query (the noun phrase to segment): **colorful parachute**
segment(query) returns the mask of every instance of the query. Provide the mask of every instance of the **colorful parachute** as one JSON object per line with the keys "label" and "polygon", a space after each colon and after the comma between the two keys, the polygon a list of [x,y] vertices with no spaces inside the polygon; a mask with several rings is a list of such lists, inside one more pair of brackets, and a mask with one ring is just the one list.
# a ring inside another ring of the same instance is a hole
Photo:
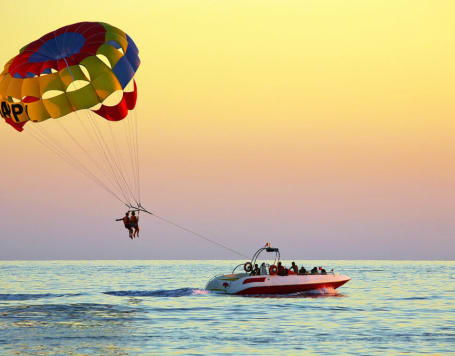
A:
{"label": "colorful parachute", "polygon": [[[56,30],[23,47],[18,55],[7,62],[0,76],[0,114],[6,122],[19,131],[30,135],[127,205],[140,205],[137,114],[127,115],[136,106],[137,89],[134,77],[140,64],[138,49],[132,39],[121,30],[108,24],[99,22],[80,22]],[[79,127],[82,133],[78,134],[75,122],[79,122]],[[24,126],[28,121],[32,122],[24,130]],[[109,99],[117,97],[113,104]],[[124,137],[122,148],[120,136]]]}
{"label": "colorful parachute", "polygon": [[121,120],[135,107],[136,97],[136,89],[130,93],[126,93],[120,103],[113,107],[99,105],[115,91],[123,90],[133,77],[140,63],[137,47],[131,38],[122,31],[106,23],[90,22],[81,22],[58,29],[23,47],[18,55],[9,61],[0,75],[0,88],[1,116],[18,131],[22,131],[24,124],[29,120],[38,122],[51,118],[58,118],[78,110],[98,107],[94,111],[99,115],[109,120]]}

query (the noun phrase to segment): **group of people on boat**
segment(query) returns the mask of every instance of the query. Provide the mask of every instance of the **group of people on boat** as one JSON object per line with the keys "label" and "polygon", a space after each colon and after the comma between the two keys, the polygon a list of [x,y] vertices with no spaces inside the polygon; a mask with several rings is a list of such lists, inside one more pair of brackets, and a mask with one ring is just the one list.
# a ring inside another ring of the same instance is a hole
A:
{"label": "group of people on boat", "polygon": [[138,210],[138,215],[135,214],[135,211],[131,211],[131,217],[130,215],[130,211],[126,211],[124,218],[116,219],[116,221],[123,221],[125,227],[128,231],[129,235],[129,238],[132,239],[138,237],[139,237],[139,233],[140,229],[138,225],[139,217],[139,212]]}
{"label": "group of people on boat", "polygon": [[[277,266],[270,266],[269,271],[270,274],[276,274],[280,276],[297,275],[317,275],[319,274],[324,275],[328,274],[325,269],[321,267],[313,267],[310,271],[306,270],[304,266],[300,266],[300,270],[293,260],[293,262],[288,270],[279,260]],[[268,274],[266,265],[263,262],[260,267],[256,263],[251,271],[251,275],[264,275]]]}

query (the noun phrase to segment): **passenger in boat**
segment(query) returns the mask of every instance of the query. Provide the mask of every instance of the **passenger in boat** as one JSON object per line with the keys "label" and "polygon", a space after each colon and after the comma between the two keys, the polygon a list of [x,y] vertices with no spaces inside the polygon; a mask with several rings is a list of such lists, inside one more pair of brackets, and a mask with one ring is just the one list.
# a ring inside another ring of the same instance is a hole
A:
{"label": "passenger in boat", "polygon": [[128,229],[129,233],[130,240],[131,239],[133,239],[133,229],[131,228],[131,224],[129,215],[129,211],[127,211],[124,217],[119,219],[116,219],[116,221],[123,221],[125,228]]}
{"label": "passenger in boat", "polygon": [[282,276],[283,276],[287,275],[286,270],[286,269],[282,264],[281,262],[278,262],[277,266],[278,272],[277,270],[277,275]]}
{"label": "passenger in boat", "polygon": [[255,265],[251,274],[254,275],[259,275],[261,274],[260,271],[258,264],[255,264]]}
{"label": "passenger in boat", "polygon": [[263,262],[260,267],[260,274],[263,275],[267,275],[267,268],[265,263]]}
{"label": "passenger in boat", "polygon": [[290,270],[295,274],[298,274],[298,267],[293,260]]}
{"label": "passenger in boat", "polygon": [[[130,221],[131,227],[133,230],[133,238],[135,237],[139,237],[139,233],[140,229],[138,225],[139,216],[137,216],[136,217],[134,210],[131,214]],[[137,214],[139,215],[139,213]]]}
{"label": "passenger in boat", "polygon": [[306,267],[302,266],[299,271],[299,275],[304,275],[308,274],[308,273],[305,268]]}
{"label": "passenger in boat", "polygon": [[323,275],[327,275],[327,273],[325,269],[324,268],[320,268],[320,273]]}
{"label": "passenger in boat", "polygon": [[288,276],[289,274],[289,269],[287,267],[283,266],[282,275],[283,276]]}
{"label": "passenger in boat", "polygon": [[318,274],[318,270],[317,267],[313,267],[311,271],[311,274],[314,275]]}

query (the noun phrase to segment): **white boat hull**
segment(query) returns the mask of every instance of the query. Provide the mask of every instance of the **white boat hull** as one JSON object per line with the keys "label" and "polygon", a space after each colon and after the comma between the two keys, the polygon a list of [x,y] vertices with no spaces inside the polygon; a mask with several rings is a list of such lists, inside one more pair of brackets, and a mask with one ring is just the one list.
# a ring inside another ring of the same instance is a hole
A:
{"label": "white boat hull", "polygon": [[290,275],[286,276],[270,275],[263,275],[251,276],[244,273],[232,274],[217,276],[208,282],[206,289],[213,292],[229,294],[250,295],[273,294],[287,294],[303,292],[327,288],[331,288],[335,289],[348,282],[350,278],[344,275],[332,274],[320,275]]}

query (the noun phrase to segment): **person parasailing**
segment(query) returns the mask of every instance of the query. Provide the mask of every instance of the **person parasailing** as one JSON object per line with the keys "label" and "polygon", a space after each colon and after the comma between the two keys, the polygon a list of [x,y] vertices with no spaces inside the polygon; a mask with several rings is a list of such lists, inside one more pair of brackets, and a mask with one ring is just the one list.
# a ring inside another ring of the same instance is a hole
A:
{"label": "person parasailing", "polygon": [[139,237],[139,233],[140,229],[138,225],[139,217],[139,211],[138,209],[138,213],[136,217],[135,211],[132,211],[130,219],[131,228],[133,229],[133,238],[138,237]]}
{"label": "person parasailing", "polygon": [[123,221],[125,228],[128,230],[130,239],[133,239],[133,231],[131,221],[129,215],[129,211],[128,211],[124,214],[126,215],[122,218],[116,219],[116,221]]}

